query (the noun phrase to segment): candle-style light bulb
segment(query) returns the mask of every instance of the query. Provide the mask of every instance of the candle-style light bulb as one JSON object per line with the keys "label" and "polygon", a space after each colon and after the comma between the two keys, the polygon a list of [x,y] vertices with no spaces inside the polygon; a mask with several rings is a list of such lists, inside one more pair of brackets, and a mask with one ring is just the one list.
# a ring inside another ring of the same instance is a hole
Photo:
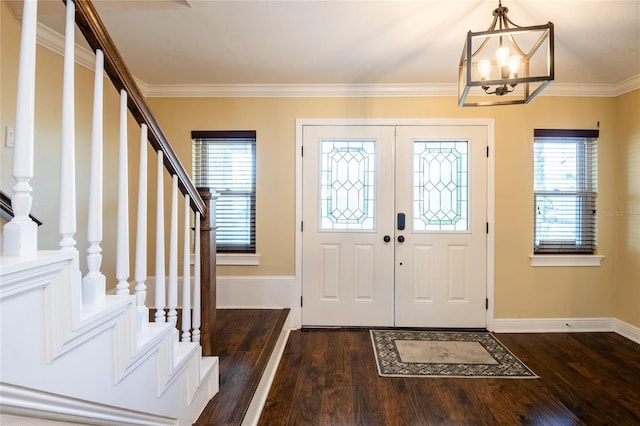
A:
{"label": "candle-style light bulb", "polygon": [[499,48],[496,52],[496,57],[502,80],[509,78],[509,72],[510,74],[509,65],[509,56],[510,52],[508,47],[504,46]]}
{"label": "candle-style light bulb", "polygon": [[517,78],[520,65],[520,56],[516,55],[510,55],[509,60],[510,78]]}
{"label": "candle-style light bulb", "polygon": [[478,67],[480,74],[481,80],[488,80],[490,75],[490,72],[491,64],[489,60],[485,59],[486,60],[482,60],[478,63]]}

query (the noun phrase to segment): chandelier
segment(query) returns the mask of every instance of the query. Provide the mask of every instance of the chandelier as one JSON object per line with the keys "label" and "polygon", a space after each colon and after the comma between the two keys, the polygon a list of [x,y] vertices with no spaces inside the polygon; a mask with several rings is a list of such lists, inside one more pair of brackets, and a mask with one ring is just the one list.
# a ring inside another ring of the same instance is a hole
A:
{"label": "chandelier", "polygon": [[459,66],[458,99],[458,107],[473,106],[509,105],[528,103],[554,80],[554,25],[550,22],[544,25],[524,27],[517,25],[508,18],[508,8],[503,6],[499,0],[499,5],[493,12],[493,20],[488,30],[479,32],[468,32]]}

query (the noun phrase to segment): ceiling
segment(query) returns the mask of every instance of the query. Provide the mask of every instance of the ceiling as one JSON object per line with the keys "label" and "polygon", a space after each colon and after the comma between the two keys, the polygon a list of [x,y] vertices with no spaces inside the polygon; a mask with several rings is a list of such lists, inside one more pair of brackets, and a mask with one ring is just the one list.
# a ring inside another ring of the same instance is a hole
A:
{"label": "ceiling", "polygon": [[[157,0],[94,0],[94,4],[133,75],[148,86],[196,85],[391,85],[456,84],[459,60],[467,31],[482,31],[488,28],[498,0],[330,1],[291,0],[287,1]],[[640,79],[640,0],[504,0],[503,5],[509,7],[509,18],[520,26],[540,25],[551,21],[555,24],[556,77],[554,84],[577,85],[617,85]],[[64,6],[61,0],[39,0],[39,22],[60,34],[64,33]],[[4,0],[10,4],[17,16],[21,16],[22,0]]]}

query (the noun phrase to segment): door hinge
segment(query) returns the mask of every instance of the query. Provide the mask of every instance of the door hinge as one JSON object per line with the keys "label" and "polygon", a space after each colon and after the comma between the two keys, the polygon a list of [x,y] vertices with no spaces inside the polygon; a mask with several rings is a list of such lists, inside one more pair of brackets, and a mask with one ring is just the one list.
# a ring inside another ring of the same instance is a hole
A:
{"label": "door hinge", "polygon": [[486,156],[488,159],[489,155],[489,146],[487,146],[486,149]]}
{"label": "door hinge", "polygon": [[490,233],[489,232],[489,224],[490,223],[486,222],[486,234]]}
{"label": "door hinge", "polygon": [[300,307],[303,307],[303,296],[301,296],[300,301]]}
{"label": "door hinge", "polygon": [[301,221],[300,231],[303,232],[303,221]]}
{"label": "door hinge", "polygon": [[301,156],[305,155],[304,154],[304,148],[305,147],[301,146]]}
{"label": "door hinge", "polygon": [[487,311],[489,308],[489,301],[487,297],[485,300],[485,305]]}

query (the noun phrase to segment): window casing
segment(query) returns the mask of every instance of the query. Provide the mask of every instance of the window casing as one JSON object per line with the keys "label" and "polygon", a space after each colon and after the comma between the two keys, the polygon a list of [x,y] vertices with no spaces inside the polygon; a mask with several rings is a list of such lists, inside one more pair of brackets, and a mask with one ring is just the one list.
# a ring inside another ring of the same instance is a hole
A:
{"label": "window casing", "polygon": [[192,165],[194,183],[198,187],[214,188],[219,195],[216,204],[216,249],[218,253],[256,253],[256,131],[192,131]]}
{"label": "window casing", "polygon": [[597,186],[597,140],[599,136],[599,130],[573,130],[535,129],[534,137],[534,254],[594,254],[596,250]]}

